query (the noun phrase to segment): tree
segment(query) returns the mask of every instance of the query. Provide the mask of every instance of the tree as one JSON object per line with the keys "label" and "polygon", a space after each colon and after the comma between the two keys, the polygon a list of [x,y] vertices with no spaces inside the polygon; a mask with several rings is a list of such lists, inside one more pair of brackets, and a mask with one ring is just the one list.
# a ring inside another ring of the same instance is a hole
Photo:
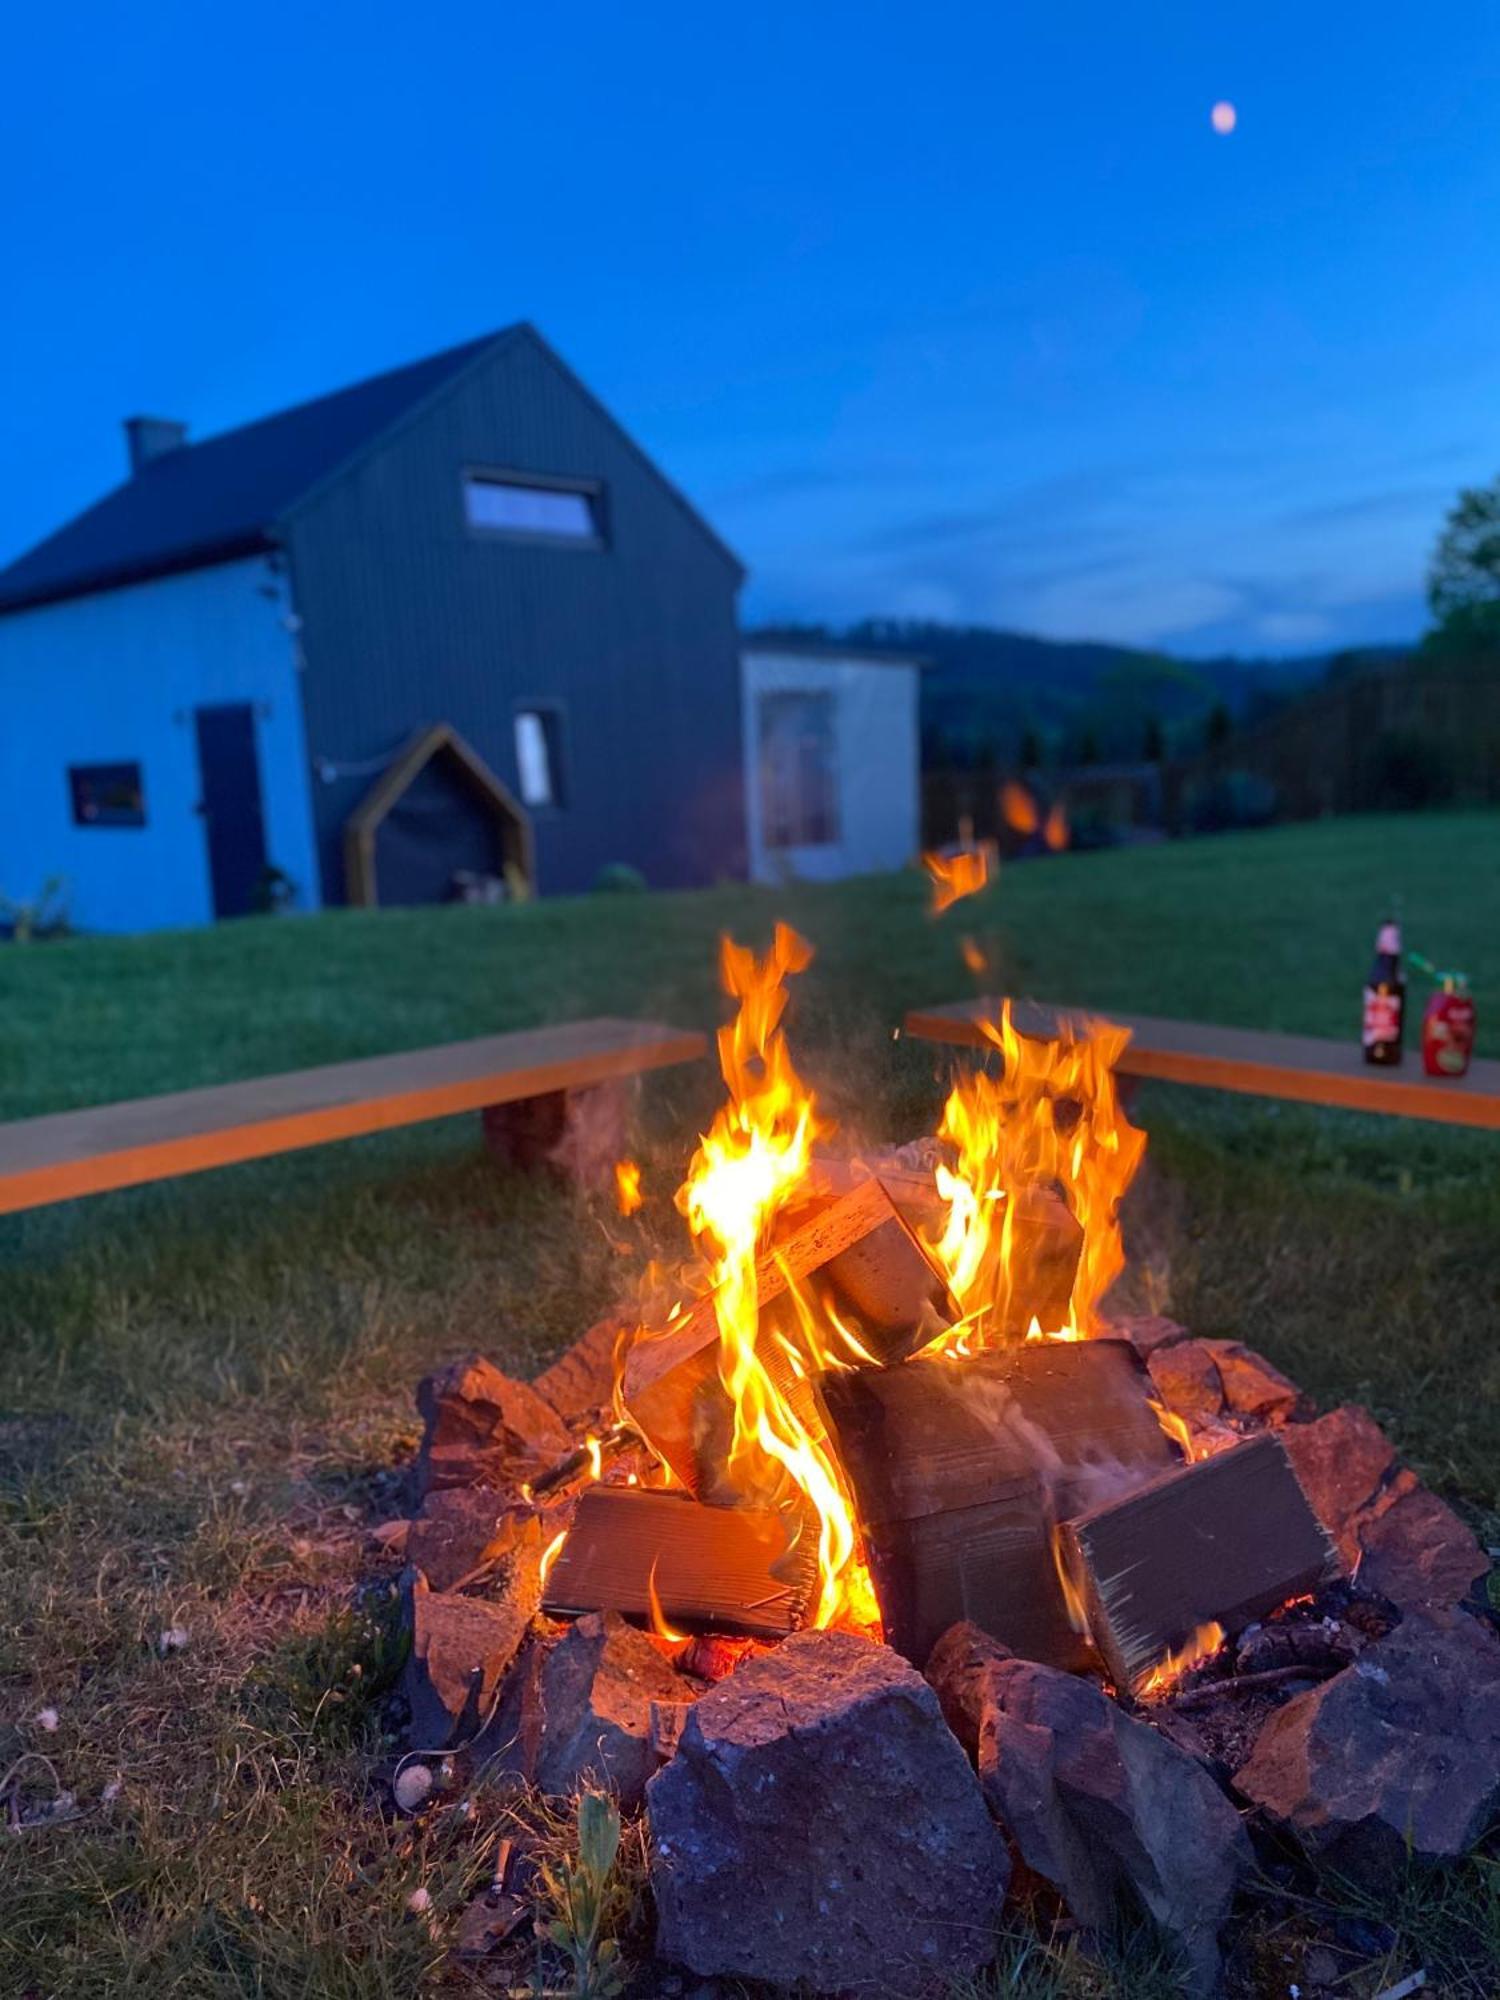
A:
{"label": "tree", "polygon": [[1463,489],[1449,513],[1434,550],[1428,574],[1427,592],[1430,609],[1439,628],[1500,632],[1500,481],[1499,477],[1487,487]]}
{"label": "tree", "polygon": [[1145,760],[1154,763],[1161,762],[1165,754],[1165,738],[1163,726],[1159,717],[1152,713],[1147,719],[1144,727],[1142,753]]}
{"label": "tree", "polygon": [[1232,732],[1232,720],[1229,710],[1223,702],[1217,702],[1209,711],[1205,725],[1205,745],[1211,748],[1223,744]]}

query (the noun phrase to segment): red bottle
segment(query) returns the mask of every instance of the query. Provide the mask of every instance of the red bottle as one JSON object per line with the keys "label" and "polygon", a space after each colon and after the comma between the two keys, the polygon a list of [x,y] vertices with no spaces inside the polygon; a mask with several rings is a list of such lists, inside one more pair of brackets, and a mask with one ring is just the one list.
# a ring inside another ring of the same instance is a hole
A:
{"label": "red bottle", "polygon": [[1365,1061],[1378,1065],[1395,1065],[1401,1062],[1405,1006],[1405,982],[1401,965],[1402,944],[1399,924],[1389,920],[1381,925],[1377,938],[1374,961],[1363,994],[1362,1042]]}
{"label": "red bottle", "polygon": [[1441,987],[1429,998],[1422,1024],[1421,1046],[1425,1073],[1435,1077],[1461,1077],[1467,1072],[1473,1050],[1476,1014],[1475,1004],[1461,975],[1444,975]]}

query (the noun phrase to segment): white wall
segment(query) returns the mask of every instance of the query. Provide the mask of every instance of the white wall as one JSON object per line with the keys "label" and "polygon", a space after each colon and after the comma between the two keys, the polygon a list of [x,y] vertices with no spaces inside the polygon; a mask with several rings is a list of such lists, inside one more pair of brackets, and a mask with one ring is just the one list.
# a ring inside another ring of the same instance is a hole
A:
{"label": "white wall", "polygon": [[[268,860],[293,878],[298,908],[317,908],[320,898],[311,820],[310,779],[286,587],[260,557],[0,616],[0,894],[30,901],[50,875],[67,877],[74,925],[91,930],[133,930],[211,922],[213,910],[204,820],[195,809],[200,793],[193,709],[208,703],[246,701],[255,705]],[[140,762],[147,815],[145,827],[74,826],[67,774],[72,764]]]}
{"label": "white wall", "polygon": [[[827,880],[903,867],[917,855],[920,837],[918,683],[916,666],[826,655],[750,649],[741,654],[747,824],[751,879],[772,884],[784,879]],[[831,693],[835,698],[839,836],[833,844],[769,849],[764,842],[759,774],[759,695],[768,692]]]}

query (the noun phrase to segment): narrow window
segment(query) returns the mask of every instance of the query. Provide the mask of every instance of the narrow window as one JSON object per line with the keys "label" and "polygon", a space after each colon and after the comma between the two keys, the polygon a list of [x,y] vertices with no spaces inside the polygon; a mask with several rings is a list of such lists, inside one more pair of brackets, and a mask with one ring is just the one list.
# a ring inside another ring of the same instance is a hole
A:
{"label": "narrow window", "polygon": [[761,695],[759,707],[759,767],[763,836],[767,848],[831,845],[839,839],[835,707],[832,693],[775,692]]}
{"label": "narrow window", "polygon": [[517,538],[599,547],[603,543],[601,491],[588,484],[524,479],[494,475],[466,474],[464,480],[465,515],[470,529]]}
{"label": "narrow window", "polygon": [[538,707],[517,711],[514,724],[516,757],[522,800],[529,807],[560,807],[565,803],[560,713],[554,708]]}
{"label": "narrow window", "polygon": [[146,817],[141,765],[137,762],[71,766],[67,771],[73,824],[83,827],[145,827]]}

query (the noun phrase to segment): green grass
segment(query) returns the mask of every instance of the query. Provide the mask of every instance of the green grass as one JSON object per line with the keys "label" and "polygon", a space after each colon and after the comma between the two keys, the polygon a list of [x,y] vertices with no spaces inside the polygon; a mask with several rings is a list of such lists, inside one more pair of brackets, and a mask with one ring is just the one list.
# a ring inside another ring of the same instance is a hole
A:
{"label": "green grass", "polygon": [[[463,1120],[0,1221],[0,1774],[23,1752],[43,1751],[83,1808],[76,1818],[0,1841],[0,1994],[382,1996],[436,1988],[448,1918],[486,1869],[495,1820],[392,1824],[376,1787],[387,1654],[367,1527],[399,1509],[399,1467],[416,1434],[410,1388],[432,1362],[477,1344],[520,1373],[534,1368],[609,1304],[629,1274],[616,1221],[588,1198],[492,1171]],[[1330,1034],[1351,1033],[1375,921],[1399,891],[1411,942],[1476,979],[1483,1046],[1500,1050],[1500,815],[1361,820],[1013,867],[988,895],[932,923],[917,875],[775,894],[730,886],[704,894],[253,922],[211,932],[0,950],[0,1118],[606,1010],[708,1024],[720,1019],[713,946],[720,929],[761,941],[784,914],[818,947],[788,1016],[798,1060],[849,1129],[874,1140],[931,1129],[945,1064],[935,1050],[890,1039],[904,1007],[972,991],[956,943],[976,935],[1007,985],[1046,997]],[[1493,1541],[1500,1538],[1500,1147],[1481,1135],[1157,1088],[1140,1093],[1152,1164],[1130,1216],[1138,1286],[1203,1332],[1248,1338],[1325,1400],[1367,1400],[1415,1462]],[[1500,1985],[1500,1927],[1486,1863],[1393,1905],[1391,1952],[1339,1989],[1364,1996],[1424,1962],[1443,1967],[1441,1992],[1479,1997]],[[670,1191],[717,1092],[706,1066],[649,1082],[638,1135],[651,1198],[632,1244],[679,1243]],[[1326,1915],[1269,1895],[1252,1901],[1233,1955],[1238,1992],[1284,1991]],[[1012,1940],[1018,1987],[1040,1993],[1148,1993],[1158,1977],[1138,1953],[1117,1972]],[[420,1882],[434,1893],[436,1928],[406,1915],[405,1894]],[[186,1650],[162,1656],[157,1635],[176,1624],[191,1634]],[[25,1781],[39,1798],[52,1780],[32,1763]]]}

